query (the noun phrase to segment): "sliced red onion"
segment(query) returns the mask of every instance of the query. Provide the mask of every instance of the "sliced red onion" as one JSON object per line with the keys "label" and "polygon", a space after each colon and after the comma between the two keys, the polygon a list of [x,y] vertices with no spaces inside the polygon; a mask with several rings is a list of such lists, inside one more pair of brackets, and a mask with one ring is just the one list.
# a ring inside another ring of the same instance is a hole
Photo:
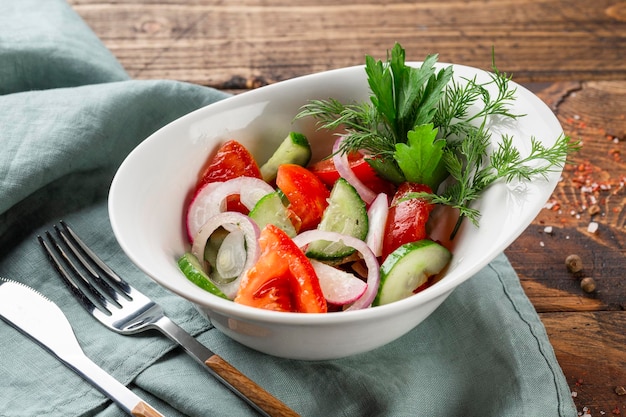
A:
{"label": "sliced red onion", "polygon": [[333,147],[333,160],[335,167],[340,175],[342,177],[350,183],[356,190],[365,203],[369,205],[376,197],[376,193],[364,184],[354,173],[350,166],[347,153],[340,152],[340,146],[345,136],[340,136],[335,143]]}
{"label": "sliced red onion", "polygon": [[331,266],[319,261],[312,259],[311,263],[318,277],[323,294],[327,301],[335,305],[346,305],[354,302],[360,298],[367,289],[367,284],[361,279],[350,273]]}
{"label": "sliced red onion", "polygon": [[300,249],[314,241],[321,240],[336,242],[340,242],[357,250],[362,256],[368,271],[366,283],[367,287],[363,294],[349,307],[345,310],[355,310],[370,307],[377,293],[380,280],[379,265],[376,257],[366,243],[357,238],[350,236],[328,231],[312,230],[303,232],[292,239]]}
{"label": "sliced red onion", "polygon": [[222,184],[222,182],[212,182],[204,185],[201,189],[197,191],[189,205],[186,220],[187,234],[190,242],[193,242],[194,237],[200,228],[210,216],[205,213],[208,197],[216,188]]}
{"label": "sliced red onion", "polygon": [[200,227],[211,217],[226,210],[226,198],[231,195],[239,195],[241,203],[251,211],[257,201],[265,195],[275,191],[272,186],[260,179],[252,177],[239,177],[224,182],[214,183],[209,183],[199,191],[191,203],[187,215],[187,229],[192,242]]}
{"label": "sliced red onion", "polygon": [[380,193],[371,204],[368,210],[368,233],[365,241],[368,246],[377,257],[382,256],[382,245],[389,209],[389,205],[388,196],[384,193]]}
{"label": "sliced red onion", "polygon": [[227,283],[212,281],[229,299],[234,299],[237,293],[240,281],[243,274],[257,262],[260,252],[258,241],[260,233],[258,226],[247,216],[237,212],[223,212],[209,218],[207,222],[203,225],[194,237],[194,239],[191,251],[196,258],[202,261],[204,258],[204,251],[208,240],[214,231],[221,227],[231,232],[238,230],[243,232],[246,248],[245,261],[240,273],[234,280]]}
{"label": "sliced red onion", "polygon": [[245,236],[242,230],[236,227],[235,230],[231,231],[224,239],[218,251],[215,263],[216,263],[215,267],[219,275],[225,279],[229,280],[234,279],[242,274],[247,257],[245,241]]}

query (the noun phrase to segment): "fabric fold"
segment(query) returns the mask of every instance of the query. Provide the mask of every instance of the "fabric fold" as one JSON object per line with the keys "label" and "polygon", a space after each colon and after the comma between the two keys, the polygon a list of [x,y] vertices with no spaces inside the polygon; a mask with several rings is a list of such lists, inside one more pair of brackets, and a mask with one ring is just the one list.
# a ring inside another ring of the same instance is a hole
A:
{"label": "fabric fold", "polygon": [[85,23],[64,0],[26,0],[14,1],[3,1],[0,17],[0,95],[23,91],[47,89],[126,80],[130,78],[125,70]]}

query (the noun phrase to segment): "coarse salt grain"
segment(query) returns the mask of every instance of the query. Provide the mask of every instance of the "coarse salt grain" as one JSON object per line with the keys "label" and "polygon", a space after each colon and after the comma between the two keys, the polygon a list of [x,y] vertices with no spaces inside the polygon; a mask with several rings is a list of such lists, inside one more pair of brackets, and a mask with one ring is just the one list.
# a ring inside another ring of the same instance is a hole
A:
{"label": "coarse salt grain", "polygon": [[546,244],[542,241],[540,241],[539,245],[542,247],[546,246],[544,245]]}
{"label": "coarse salt grain", "polygon": [[599,226],[597,222],[590,222],[588,226],[587,231],[590,233],[596,233],[596,230],[597,232]]}
{"label": "coarse salt grain", "polygon": [[575,391],[574,390],[571,394],[572,397],[575,398],[577,397],[577,392]]}
{"label": "coarse salt grain", "polygon": [[544,229],[544,233],[549,234],[551,234],[553,230],[552,226],[546,226]]}

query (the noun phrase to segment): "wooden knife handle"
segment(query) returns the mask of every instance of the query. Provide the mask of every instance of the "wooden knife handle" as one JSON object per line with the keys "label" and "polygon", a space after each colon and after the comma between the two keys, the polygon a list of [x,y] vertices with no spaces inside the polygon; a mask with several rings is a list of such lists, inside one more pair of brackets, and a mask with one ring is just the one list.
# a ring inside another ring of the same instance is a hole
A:
{"label": "wooden knife handle", "polygon": [[214,355],[205,360],[205,365],[211,369],[222,378],[230,384],[257,406],[269,415],[273,417],[299,417],[298,414],[246,376],[218,355]]}
{"label": "wooden knife handle", "polygon": [[136,417],[164,417],[163,415],[154,409],[146,403],[140,402],[131,410],[131,414]]}

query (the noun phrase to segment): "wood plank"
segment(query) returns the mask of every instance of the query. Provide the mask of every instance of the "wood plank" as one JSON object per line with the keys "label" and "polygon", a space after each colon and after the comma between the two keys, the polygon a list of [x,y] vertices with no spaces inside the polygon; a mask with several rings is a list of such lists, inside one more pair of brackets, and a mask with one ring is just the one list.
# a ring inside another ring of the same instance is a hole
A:
{"label": "wood plank", "polygon": [[382,59],[396,40],[406,47],[410,60],[421,60],[429,53],[439,53],[441,62],[453,62],[488,69],[491,63],[491,47],[495,47],[498,66],[521,82],[592,79],[599,80],[619,79],[626,70],[624,55],[626,44],[626,9],[620,1],[612,0],[587,1],[527,0],[516,2],[513,8],[510,1],[468,1],[451,0],[419,2],[361,2],[357,3],[302,1],[295,3],[283,0],[259,3],[250,1],[222,2],[218,1],[116,2],[115,7],[102,0],[70,0],[73,6],[117,57],[132,77],[142,79],[169,78],[227,89],[248,88],[328,69],[362,64],[366,53]]}
{"label": "wood plank", "polygon": [[626,352],[623,348],[626,344],[626,312],[622,311],[618,313],[612,312],[560,313],[540,314],[564,375],[571,389],[579,411],[587,407],[591,416],[614,416],[626,414],[626,395],[618,395],[616,388],[626,386]]}
{"label": "wood plank", "polygon": [[[562,179],[546,207],[523,234],[505,252],[524,283],[528,294],[538,311],[626,310],[625,254],[626,238],[626,152],[626,83],[593,81],[582,83],[559,83],[536,93],[553,108],[568,135],[582,140],[582,149],[570,158],[572,163],[566,167]],[[577,254],[583,259],[584,269],[580,274],[574,275],[568,272],[565,266],[565,258],[570,254]],[[581,290],[579,282],[583,274],[596,280],[598,290],[588,295]],[[587,231],[591,222],[598,223],[598,230],[594,233]],[[593,206],[598,206],[596,215],[588,210]],[[546,234],[547,227],[553,230]]]}
{"label": "wood plank", "polygon": [[[626,191],[623,184],[626,179],[626,116],[626,82],[556,83],[545,89],[536,86],[537,93],[555,112],[567,134],[584,142],[581,151],[571,157],[572,165],[568,166],[549,203],[532,224],[505,252],[520,277],[524,290],[539,313],[571,390],[577,394],[574,400],[581,413],[586,406],[593,416],[626,414],[626,395],[618,395],[615,388],[626,385],[626,303],[626,251]],[[571,274],[564,265],[567,254],[577,254],[583,259],[583,272]],[[598,289],[589,295],[580,289],[580,278],[584,276],[594,277]],[[587,228],[591,222],[598,222],[598,232],[590,233]],[[593,215],[588,210],[596,202],[600,211]],[[611,185],[606,190],[593,184]],[[545,227],[552,227],[548,234]]]}

